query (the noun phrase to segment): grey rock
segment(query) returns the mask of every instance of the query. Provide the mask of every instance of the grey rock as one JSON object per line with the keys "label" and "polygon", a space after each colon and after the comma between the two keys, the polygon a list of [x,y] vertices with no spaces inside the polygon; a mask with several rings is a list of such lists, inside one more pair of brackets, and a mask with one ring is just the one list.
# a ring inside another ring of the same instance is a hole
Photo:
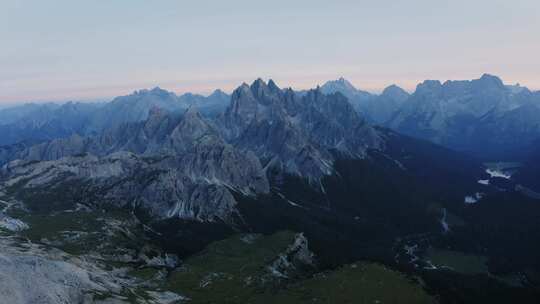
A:
{"label": "grey rock", "polygon": [[[524,145],[530,144],[534,137],[539,137],[537,112],[536,108],[540,105],[540,99],[527,89],[517,86],[507,86],[496,76],[485,74],[479,79],[468,81],[448,81],[444,83],[437,81],[426,81],[417,86],[416,90],[395,115],[385,124],[393,129],[408,135],[425,139],[458,150],[471,152],[477,156],[486,159],[492,159],[514,157]],[[521,139],[520,144],[515,142],[517,138]]]}
{"label": "grey rock", "polygon": [[226,139],[241,150],[253,151],[268,168],[275,168],[313,180],[317,180],[326,175],[332,174],[333,157],[330,151],[335,150],[352,157],[363,158],[368,148],[378,148],[382,146],[382,141],[375,130],[364,121],[354,110],[352,106],[342,94],[325,95],[319,88],[300,95],[289,89],[281,90],[271,79],[268,84],[258,78],[251,86],[244,84],[233,92],[231,104],[221,118],[219,128]]}
{"label": "grey rock", "polygon": [[125,125],[96,137],[83,138],[76,136],[34,146],[20,154],[20,159],[7,164],[1,169],[5,180],[4,186],[9,187],[20,181],[25,181],[24,188],[43,188],[73,180],[90,185],[88,197],[99,197],[104,201],[121,207],[141,207],[157,219],[172,217],[205,221],[222,220],[232,224],[236,213],[235,207],[236,203],[231,191],[237,191],[248,196],[269,192],[269,184],[258,158],[250,151],[241,152],[223,140],[219,135],[199,114],[193,107],[179,118],[154,109],[146,122]]}

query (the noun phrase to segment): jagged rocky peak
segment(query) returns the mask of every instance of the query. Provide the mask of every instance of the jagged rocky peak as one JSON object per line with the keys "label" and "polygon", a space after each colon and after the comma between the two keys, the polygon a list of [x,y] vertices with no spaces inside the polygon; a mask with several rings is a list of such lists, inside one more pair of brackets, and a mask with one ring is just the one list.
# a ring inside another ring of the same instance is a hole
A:
{"label": "jagged rocky peak", "polygon": [[419,84],[418,84],[416,89],[415,94],[430,93],[436,92],[441,90],[442,88],[442,83],[438,80],[426,80]]}
{"label": "jagged rocky peak", "polygon": [[182,130],[182,132],[188,133],[195,138],[198,135],[208,133],[212,129],[210,126],[201,115],[197,108],[194,106],[190,106],[185,112],[179,124],[176,129]]}
{"label": "jagged rocky peak", "polygon": [[209,97],[214,98],[227,98],[228,96],[228,94],[224,92],[224,91],[220,89],[215,89],[209,96]]}
{"label": "jagged rocky peak", "polygon": [[253,94],[261,103],[265,104],[269,104],[273,102],[278,101],[281,93],[281,90],[271,79],[268,84],[260,78],[253,82],[250,88]]}
{"label": "jagged rocky peak", "polygon": [[381,95],[387,97],[398,100],[403,100],[407,99],[410,95],[410,94],[400,87],[394,84],[392,84],[384,89]]}
{"label": "jagged rocky peak", "polygon": [[355,110],[361,113],[370,116],[367,112],[367,108],[369,107],[369,103],[376,97],[368,92],[355,88],[350,82],[343,78],[339,78],[341,79],[327,82],[319,88],[324,94],[330,94],[338,92],[344,95],[353,106]]}
{"label": "jagged rocky peak", "polygon": [[363,157],[366,148],[371,148],[376,149],[381,147],[381,139],[377,133],[366,121],[360,114],[356,112],[346,97],[339,93],[327,95],[322,93],[320,89],[316,89],[308,92],[304,97],[304,103],[309,105],[314,110],[309,110],[304,114],[303,122],[308,128],[309,132],[314,139],[320,144],[329,149],[335,149],[345,153],[352,157]]}
{"label": "jagged rocky peak", "polygon": [[231,103],[227,109],[225,115],[227,119],[242,118],[250,120],[252,119],[257,108],[257,101],[251,90],[250,86],[244,83],[236,89],[234,91],[231,98]]}
{"label": "jagged rocky peak", "polygon": [[326,94],[330,94],[338,92],[346,96],[350,101],[354,103],[359,102],[355,99],[359,98],[364,99],[368,98],[370,94],[366,92],[359,90],[355,87],[347,80],[342,77],[337,80],[329,81],[323,84],[321,87],[317,86],[317,89],[319,89]]}
{"label": "jagged rocky peak", "polygon": [[176,95],[173,93],[163,89],[158,86],[157,86],[151,89],[144,89],[136,90],[130,95],[122,96],[120,97],[135,96],[144,96],[153,95],[160,96],[164,97],[172,95]]}
{"label": "jagged rocky peak", "polygon": [[509,90],[511,94],[525,94],[529,95],[529,94],[534,97],[534,92],[532,92],[526,87],[522,86],[518,83],[514,84],[516,85],[506,85],[505,87]]}
{"label": "jagged rocky peak", "polygon": [[269,92],[268,87],[264,80],[261,79],[261,78],[257,78],[251,85],[250,88],[255,96],[258,97],[262,97],[264,93],[265,93]]}
{"label": "jagged rocky peak", "polygon": [[273,92],[278,92],[282,90],[277,86],[277,85],[271,78],[268,83],[268,88]]}
{"label": "jagged rocky peak", "polygon": [[[388,121],[387,125],[405,134],[426,139],[446,146],[456,150],[469,151],[482,158],[504,158],[511,154],[519,155],[520,152],[495,152],[498,150],[503,151],[519,151],[524,149],[516,143],[515,138],[521,138],[523,142],[530,141],[530,135],[538,130],[538,120],[531,117],[525,118],[517,115],[534,109],[526,106],[534,102],[534,95],[529,90],[514,86],[506,86],[499,77],[485,73],[480,78],[472,80],[449,80],[442,84],[438,81],[426,81],[419,85],[415,93],[404,103],[399,112]],[[506,148],[501,150],[502,145]]]}
{"label": "jagged rocky peak", "polygon": [[164,97],[171,96],[175,96],[177,95],[173,93],[163,89],[157,86],[155,87],[148,92],[151,94],[156,95]]}
{"label": "jagged rocky peak", "polygon": [[244,82],[237,88],[233,91],[232,96],[231,96],[233,101],[235,101],[243,98],[247,98],[254,99],[254,97],[250,87],[247,83]]}
{"label": "jagged rocky peak", "polygon": [[176,103],[178,99],[177,95],[174,93],[163,89],[159,87],[155,87],[151,89],[143,89],[133,92],[133,94],[122,96],[116,97],[111,103],[106,105],[107,106],[118,104],[131,104],[131,105],[139,103],[142,101],[148,102],[148,109],[155,105],[159,105],[162,106],[164,102],[167,103],[173,102]]}
{"label": "jagged rocky peak", "polygon": [[87,133],[99,133],[104,130],[109,128],[118,126],[124,123],[133,122],[139,122],[147,119],[151,109],[156,106],[172,112],[187,108],[185,104],[181,103],[175,94],[159,88],[155,88],[151,90],[143,90],[137,91],[130,95],[117,97],[111,102],[106,104],[102,107],[92,116],[86,129]]}
{"label": "jagged rocky peak", "polygon": [[231,104],[225,115],[225,132],[229,132],[226,137],[243,149],[254,151],[264,162],[282,171],[315,180],[332,173],[333,158],[329,150],[336,150],[353,157],[364,157],[367,147],[377,148],[380,140],[375,131],[359,116],[343,94],[336,92],[326,95],[320,87],[298,94],[291,89],[281,90],[272,80],[267,84],[259,78],[251,86],[243,85],[234,92]]}
{"label": "jagged rocky peak", "polygon": [[258,78],[249,85],[245,82],[241,84],[238,88],[233,91],[233,97],[237,98],[248,95],[252,95],[254,97],[261,98],[265,96],[269,96],[281,92],[281,90],[271,78],[267,84],[262,78]]}
{"label": "jagged rocky peak", "polygon": [[339,92],[329,94],[325,94],[320,87],[308,91],[303,98],[304,99],[303,103],[315,108],[322,114],[324,114],[327,118],[340,120],[346,117],[346,121],[340,121],[343,123],[347,123],[353,121],[356,123],[363,122],[363,120],[355,110],[345,95]]}
{"label": "jagged rocky peak", "polygon": [[[159,138],[164,138],[176,122],[173,118],[171,113],[167,110],[156,105],[149,109],[148,118],[143,122],[143,129],[140,134],[145,136],[139,136],[141,139],[141,141],[150,140],[156,140]],[[130,123],[115,129],[122,129],[129,134],[130,132],[134,132],[138,128],[138,123]],[[114,131],[114,129],[110,131]]]}
{"label": "jagged rocky peak", "polygon": [[17,182],[22,175],[27,180],[26,187],[45,189],[53,182],[61,184],[73,181],[89,186],[100,194],[95,204],[104,201],[121,207],[135,201],[154,218],[179,217],[186,219],[204,221],[218,219],[232,224],[236,208],[236,201],[230,189],[249,195],[269,192],[269,184],[258,158],[251,151],[241,151],[224,141],[219,134],[199,113],[195,107],[191,107],[181,115],[168,113],[158,108],[152,108],[151,116],[146,122],[125,124],[103,136],[84,138],[74,138],[42,144],[37,150],[30,150],[25,160],[40,160],[25,166],[16,161],[9,164],[10,172],[3,172],[9,182]]}
{"label": "jagged rocky peak", "polygon": [[445,94],[446,96],[464,94],[471,92],[498,91],[503,91],[507,89],[499,77],[488,74],[483,74],[479,79],[469,80],[448,80],[442,83],[438,80],[427,80],[417,86],[416,93],[435,92],[440,92]]}
{"label": "jagged rocky peak", "polygon": [[357,90],[358,89],[347,80],[343,77],[340,77],[339,79],[331,81],[326,82],[323,86],[323,90],[325,88],[336,90],[344,89],[352,92]]}
{"label": "jagged rocky peak", "polygon": [[445,96],[453,96],[469,94],[469,93],[478,95],[479,94],[505,94],[508,89],[507,88],[499,77],[488,74],[483,74],[479,79],[467,80],[447,80],[443,85],[443,91]]}
{"label": "jagged rocky peak", "polygon": [[490,87],[495,88],[504,89],[504,84],[502,80],[497,76],[492,75],[487,73],[482,75],[480,79],[474,80],[471,82],[475,83],[475,82],[479,84],[484,87]]}
{"label": "jagged rocky peak", "polygon": [[250,86],[244,83],[233,92],[230,105],[226,110],[224,115],[227,126],[233,134],[237,133],[239,128],[243,128],[255,121],[267,119],[271,116],[275,117],[280,115],[283,92],[277,86],[272,80],[268,84],[259,78],[253,82]]}
{"label": "jagged rocky peak", "polygon": [[166,147],[171,148],[177,153],[184,153],[196,146],[202,143],[209,145],[223,145],[223,140],[219,137],[218,133],[201,115],[195,106],[192,106],[186,110],[178,124],[176,126],[172,131],[167,142],[170,146]]}

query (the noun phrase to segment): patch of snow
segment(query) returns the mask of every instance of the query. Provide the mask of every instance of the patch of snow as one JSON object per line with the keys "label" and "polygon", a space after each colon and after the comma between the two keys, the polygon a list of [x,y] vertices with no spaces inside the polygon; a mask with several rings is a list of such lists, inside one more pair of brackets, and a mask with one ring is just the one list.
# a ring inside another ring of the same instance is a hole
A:
{"label": "patch of snow", "polygon": [[424,269],[429,270],[436,270],[439,268],[434,265],[433,264],[430,260],[427,260],[426,262],[427,266],[425,267],[424,268]]}
{"label": "patch of snow", "polygon": [[287,199],[287,202],[291,205],[297,207],[302,207],[302,206],[298,204],[293,202],[293,201]]}
{"label": "patch of snow", "polygon": [[499,170],[493,169],[488,169],[490,168],[486,169],[486,173],[492,178],[498,177],[499,178],[510,179],[511,177],[511,175],[503,172]]}
{"label": "patch of snow", "polygon": [[448,233],[450,231],[449,224],[447,222],[447,213],[446,208],[443,208],[443,216],[440,221],[444,233]]}
{"label": "patch of snow", "polygon": [[489,185],[490,183],[489,179],[485,180],[478,180],[478,183],[484,185]]}
{"label": "patch of snow", "polygon": [[283,194],[279,193],[277,193],[278,196],[286,201],[291,205],[295,207],[306,208],[286,198]]}
{"label": "patch of snow", "polygon": [[478,202],[483,196],[483,194],[481,193],[475,193],[475,194],[471,196],[467,196],[465,197],[464,202],[467,204],[473,204]]}

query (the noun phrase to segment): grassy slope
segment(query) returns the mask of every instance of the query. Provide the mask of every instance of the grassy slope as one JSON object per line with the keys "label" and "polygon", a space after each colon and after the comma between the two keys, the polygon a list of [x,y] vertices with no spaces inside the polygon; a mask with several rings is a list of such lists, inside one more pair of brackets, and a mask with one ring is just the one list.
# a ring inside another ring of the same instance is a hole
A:
{"label": "grassy slope", "polygon": [[377,264],[365,263],[360,263],[345,266],[335,271],[320,275],[295,285],[289,289],[279,293],[277,296],[268,301],[268,303],[366,303],[413,303],[417,304],[426,303],[435,303],[435,300],[426,294],[424,290],[418,285],[399,273]]}
{"label": "grassy slope", "polygon": [[427,295],[421,287],[400,274],[377,264],[363,263],[346,266],[336,270],[316,275],[310,278],[298,278],[293,281],[284,281],[279,284],[268,273],[266,266],[293,241],[294,234],[289,232],[280,232],[269,236],[260,236],[247,243],[244,237],[236,236],[212,244],[201,253],[186,260],[184,267],[169,276],[167,284],[168,289],[181,293],[191,298],[191,303],[434,303],[433,299]]}
{"label": "grassy slope", "polygon": [[439,268],[441,267],[448,268],[459,273],[468,274],[488,274],[487,262],[488,260],[486,256],[470,255],[455,251],[445,250],[431,248],[428,250],[427,259],[435,266]]}
{"label": "grassy slope", "polygon": [[270,285],[258,284],[267,272],[266,267],[270,263],[294,241],[294,233],[288,232],[280,232],[270,236],[254,235],[251,240],[244,238],[247,236],[236,236],[211,244],[201,253],[189,258],[185,262],[184,267],[172,273],[168,278],[167,287],[172,290],[181,292],[191,298],[193,303],[244,303],[256,293],[263,292],[263,288]]}

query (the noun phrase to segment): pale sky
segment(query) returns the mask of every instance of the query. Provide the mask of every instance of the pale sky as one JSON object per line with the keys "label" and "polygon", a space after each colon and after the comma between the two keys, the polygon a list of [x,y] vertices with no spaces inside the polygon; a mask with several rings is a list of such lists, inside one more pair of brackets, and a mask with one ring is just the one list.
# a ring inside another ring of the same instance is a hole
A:
{"label": "pale sky", "polygon": [[199,0],[0,0],[0,104],[31,101],[57,101],[90,99],[127,94],[137,89],[158,86],[179,93],[186,92],[207,93],[218,87],[229,91],[244,81],[249,82],[258,77],[275,79],[278,85],[306,88],[343,76],[359,88],[376,92],[393,82],[411,91],[423,79],[468,79],[480,77],[483,72],[498,75],[507,83],[519,83],[534,89],[540,89],[540,0],[405,0],[401,1],[277,0],[270,1],[238,0],[217,1]]}

